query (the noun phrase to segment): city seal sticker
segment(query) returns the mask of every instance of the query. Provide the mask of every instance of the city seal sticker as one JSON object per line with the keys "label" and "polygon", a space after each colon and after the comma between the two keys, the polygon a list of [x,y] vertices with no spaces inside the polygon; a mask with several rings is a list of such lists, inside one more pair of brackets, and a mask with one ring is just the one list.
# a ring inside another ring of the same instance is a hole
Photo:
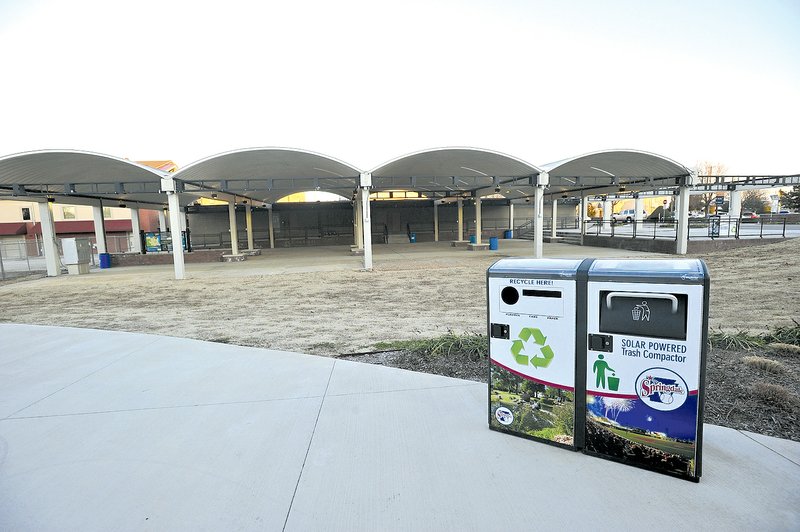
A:
{"label": "city seal sticker", "polygon": [[648,407],[661,411],[671,411],[680,408],[688,398],[689,391],[685,381],[680,375],[666,368],[648,368],[637,377],[635,387],[638,396]]}
{"label": "city seal sticker", "polygon": [[495,416],[498,422],[503,425],[510,425],[513,421],[514,417],[512,412],[508,408],[504,407],[498,407],[495,412]]}

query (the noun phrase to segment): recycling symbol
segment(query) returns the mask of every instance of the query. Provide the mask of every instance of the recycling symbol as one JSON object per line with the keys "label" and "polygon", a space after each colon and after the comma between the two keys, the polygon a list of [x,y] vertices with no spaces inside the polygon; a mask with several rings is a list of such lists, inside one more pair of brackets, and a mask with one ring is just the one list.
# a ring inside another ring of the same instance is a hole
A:
{"label": "recycling symbol", "polygon": [[[521,330],[519,334],[519,339],[512,341],[511,351],[517,363],[521,365],[531,365],[535,367],[547,368],[550,364],[554,357],[554,353],[549,345],[546,345],[546,338],[538,328],[530,328],[526,327]],[[535,352],[533,356],[520,353],[525,349],[526,353],[534,350],[525,348],[531,339],[536,346],[540,346],[539,350],[541,354]]]}

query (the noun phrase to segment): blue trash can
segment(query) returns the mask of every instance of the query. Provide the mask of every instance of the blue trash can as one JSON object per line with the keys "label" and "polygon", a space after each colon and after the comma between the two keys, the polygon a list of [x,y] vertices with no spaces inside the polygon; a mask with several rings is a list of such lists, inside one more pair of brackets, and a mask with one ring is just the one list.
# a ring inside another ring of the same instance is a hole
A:
{"label": "blue trash can", "polygon": [[410,242],[411,243],[416,243],[416,233],[411,232],[409,236]]}
{"label": "blue trash can", "polygon": [[111,267],[111,258],[109,253],[100,253],[99,256],[99,265],[101,269],[106,269]]}
{"label": "blue trash can", "polygon": [[504,239],[512,239],[513,237],[513,230],[505,230],[504,233]]}
{"label": "blue trash can", "polygon": [[469,238],[469,243],[471,244],[475,244],[476,242],[476,236],[474,235],[470,235]]}
{"label": "blue trash can", "polygon": [[489,249],[492,250],[498,250],[498,237],[490,237],[489,240]]}

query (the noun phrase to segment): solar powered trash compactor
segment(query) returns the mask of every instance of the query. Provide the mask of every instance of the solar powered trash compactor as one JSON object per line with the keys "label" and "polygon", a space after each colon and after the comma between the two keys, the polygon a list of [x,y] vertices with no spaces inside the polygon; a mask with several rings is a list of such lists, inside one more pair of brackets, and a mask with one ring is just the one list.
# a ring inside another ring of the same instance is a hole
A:
{"label": "solar powered trash compactor", "polygon": [[709,274],[703,261],[695,259],[653,260],[559,260],[510,258],[498,261],[487,271],[490,371],[489,400],[489,428],[580,450],[584,453],[695,481],[701,476],[703,403],[708,322]]}
{"label": "solar powered trash compactor", "polygon": [[708,320],[709,274],[704,262],[697,259],[673,259],[669,260],[596,260],[589,269],[587,295],[586,427],[584,452],[695,481],[701,476],[702,419]]}
{"label": "solar powered trash compactor", "polygon": [[581,403],[583,379],[578,380],[579,389],[576,396],[576,341],[577,337],[576,276],[583,261],[507,258],[492,264],[487,273],[490,369],[489,404],[489,424],[492,429],[575,449],[580,448],[583,434],[583,419],[576,415],[576,397]]}

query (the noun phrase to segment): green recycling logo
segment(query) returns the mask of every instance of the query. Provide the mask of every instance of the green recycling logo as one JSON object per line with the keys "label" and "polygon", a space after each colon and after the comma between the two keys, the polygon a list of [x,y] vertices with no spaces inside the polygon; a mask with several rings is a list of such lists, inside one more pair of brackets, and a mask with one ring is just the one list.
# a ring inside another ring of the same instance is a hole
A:
{"label": "green recycling logo", "polygon": [[[546,338],[539,328],[525,328],[520,331],[519,338],[512,342],[511,351],[517,363],[521,365],[531,365],[535,367],[547,368],[550,364],[554,357],[554,353],[551,347],[546,344]],[[520,353],[524,350],[529,351],[526,347],[531,339],[534,345],[539,346],[540,355],[537,353],[532,356]]]}

